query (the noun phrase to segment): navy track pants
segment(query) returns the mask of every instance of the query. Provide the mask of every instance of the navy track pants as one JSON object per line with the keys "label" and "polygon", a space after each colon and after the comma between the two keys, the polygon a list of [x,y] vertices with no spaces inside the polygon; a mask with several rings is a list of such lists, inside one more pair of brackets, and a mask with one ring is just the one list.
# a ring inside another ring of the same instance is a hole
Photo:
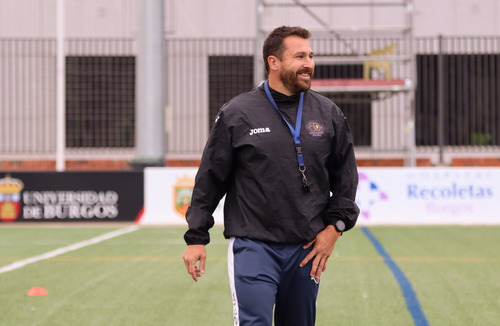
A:
{"label": "navy track pants", "polygon": [[272,326],[274,308],[274,320],[275,326],[311,326],[315,325],[316,304],[319,286],[310,276],[312,260],[305,266],[300,269],[299,264],[312,249],[312,247],[304,250],[302,244],[273,244],[242,238],[231,238],[228,251],[228,270],[233,302],[233,317],[235,326]]}

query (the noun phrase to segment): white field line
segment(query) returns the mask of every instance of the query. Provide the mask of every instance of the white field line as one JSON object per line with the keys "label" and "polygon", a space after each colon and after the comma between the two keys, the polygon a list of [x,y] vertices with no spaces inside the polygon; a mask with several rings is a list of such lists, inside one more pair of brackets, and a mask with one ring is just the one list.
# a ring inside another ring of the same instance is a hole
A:
{"label": "white field line", "polygon": [[93,238],[76,243],[63,247],[57,249],[37,256],[32,257],[19,261],[13,263],[6,266],[0,267],[0,274],[21,268],[27,265],[43,260],[55,257],[88,246],[119,236],[136,231],[140,228],[136,224],[128,227],[113,231]]}

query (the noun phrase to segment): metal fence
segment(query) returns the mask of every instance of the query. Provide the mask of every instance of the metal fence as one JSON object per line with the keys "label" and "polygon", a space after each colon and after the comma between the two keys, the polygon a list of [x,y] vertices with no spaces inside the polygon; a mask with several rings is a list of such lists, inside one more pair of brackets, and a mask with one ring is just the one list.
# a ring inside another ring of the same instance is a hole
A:
{"label": "metal fence", "polygon": [[422,152],[427,151],[433,151],[438,152],[440,164],[447,161],[446,157],[458,153],[463,156],[476,154],[495,155],[500,151],[500,37],[445,37],[441,36],[436,38],[420,38],[416,40],[419,85],[416,96],[417,102],[417,114],[416,127],[417,144]]}
{"label": "metal fence", "polygon": [[9,155],[53,155],[55,151],[55,88],[56,82],[55,41],[46,39],[28,40],[9,39],[0,41],[0,153],[3,157]]}
{"label": "metal fence", "polygon": [[[441,162],[448,153],[458,153],[464,156],[471,152],[490,154],[499,150],[500,142],[500,37],[434,37],[416,39],[414,46],[417,57],[418,85],[416,95],[416,145],[419,154],[438,155]],[[87,160],[107,158],[112,159],[131,159],[134,153],[135,71],[136,41],[129,39],[88,39],[84,40],[66,40],[66,157]],[[165,44],[166,62],[166,120],[167,158],[195,159],[200,157],[215,113],[222,104],[233,96],[253,86],[253,57],[255,53],[255,41],[251,39],[168,39]],[[56,44],[54,39],[0,39],[0,160],[55,159],[56,142]],[[336,94],[333,98],[346,113],[354,131],[357,151],[372,156],[381,153],[404,153],[408,148],[408,112],[404,109],[407,100],[402,93],[385,99],[371,100],[368,94],[345,96]],[[311,43],[317,55],[347,55],[350,50],[333,40],[312,39]],[[360,64],[340,67],[317,67],[317,76],[360,77]],[[352,43],[363,53],[397,40],[385,39],[352,39]],[[405,72],[394,63],[394,75],[400,75]]]}

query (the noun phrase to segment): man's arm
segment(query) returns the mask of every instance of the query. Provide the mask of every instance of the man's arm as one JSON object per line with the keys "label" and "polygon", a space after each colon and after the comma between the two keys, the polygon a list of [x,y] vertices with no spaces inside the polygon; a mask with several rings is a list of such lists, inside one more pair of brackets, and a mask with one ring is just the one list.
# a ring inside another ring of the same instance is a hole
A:
{"label": "man's arm", "polygon": [[211,132],[203,153],[201,163],[197,173],[190,206],[186,213],[186,220],[188,224],[188,229],[184,235],[184,239],[187,245],[183,258],[187,271],[196,282],[201,275],[205,272],[206,252],[205,245],[209,243],[210,239],[209,230],[214,224],[214,219],[212,215],[219,202],[226,192],[233,168],[233,158],[230,138],[223,118],[223,114],[221,111]]}
{"label": "man's arm", "polygon": [[233,155],[231,142],[229,133],[224,122],[224,116],[222,110],[218,116],[204,149],[199,169],[196,175],[190,206],[186,213],[186,218],[189,227],[183,238],[187,245],[200,244],[207,245],[210,240],[208,231],[214,224],[214,219],[212,215],[218,204],[227,191],[228,185],[233,172]]}
{"label": "man's arm", "polygon": [[330,190],[332,194],[325,216],[325,224],[334,226],[338,231],[343,232],[347,231],[352,228],[356,224],[359,213],[359,209],[355,202],[358,180],[358,174],[356,161],[354,153],[353,137],[349,126],[345,117],[338,107],[334,106],[338,113],[334,121],[335,136],[332,143],[331,156],[329,164],[329,176]]}
{"label": "man's arm", "polygon": [[310,275],[318,282],[322,272],[326,270],[327,261],[333,251],[336,242],[343,232],[352,228],[356,223],[359,213],[359,209],[355,202],[355,198],[358,180],[358,176],[356,162],[354,154],[352,134],[344,115],[336,105],[335,107],[337,116],[334,119],[335,138],[332,143],[331,151],[331,156],[329,164],[329,174],[330,190],[332,194],[325,216],[325,220],[326,228],[318,233],[315,240],[306,244],[304,250],[314,245],[313,249],[300,264],[301,267],[305,266],[310,260],[314,258]]}

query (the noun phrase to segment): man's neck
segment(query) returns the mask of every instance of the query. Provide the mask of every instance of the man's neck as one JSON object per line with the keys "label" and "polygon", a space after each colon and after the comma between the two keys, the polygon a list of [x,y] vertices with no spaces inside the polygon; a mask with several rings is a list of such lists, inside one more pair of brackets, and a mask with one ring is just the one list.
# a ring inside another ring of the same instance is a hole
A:
{"label": "man's neck", "polygon": [[291,96],[295,94],[285,87],[278,77],[272,78],[270,75],[269,80],[269,87],[273,89],[278,92],[288,96]]}

